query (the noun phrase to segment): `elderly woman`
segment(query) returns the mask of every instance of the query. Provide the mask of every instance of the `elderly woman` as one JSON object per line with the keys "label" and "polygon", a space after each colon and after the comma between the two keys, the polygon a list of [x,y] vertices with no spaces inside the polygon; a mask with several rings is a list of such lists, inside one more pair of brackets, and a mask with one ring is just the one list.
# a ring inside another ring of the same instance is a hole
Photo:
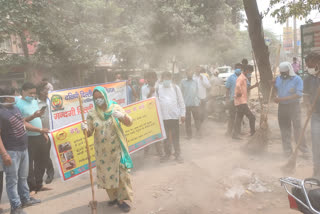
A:
{"label": "elderly woman", "polygon": [[105,88],[98,86],[93,90],[93,97],[95,108],[87,114],[87,123],[82,123],[82,130],[86,129],[88,132],[88,136],[94,135],[94,142],[97,171],[97,181],[98,187],[106,190],[110,200],[108,204],[110,206],[117,204],[120,209],[125,212],[130,212],[130,206],[124,201],[127,200],[132,201],[133,194],[130,180],[129,169],[133,167],[132,161],[129,154],[126,139],[120,125],[120,122],[126,126],[130,126],[132,123],[132,119],[123,109],[123,108],[116,103],[108,99]]}
{"label": "elderly woman", "polygon": [[[275,81],[275,87],[277,90],[277,97],[273,100],[279,104],[278,109],[278,120],[282,138],[283,151],[285,156],[290,156],[292,152],[291,137],[292,133],[291,131],[293,126],[294,135],[296,143],[298,143],[299,134],[301,133],[301,113],[300,100],[303,94],[303,82],[301,78],[296,75],[290,62],[282,62],[279,66],[280,76],[277,77]],[[302,146],[301,144],[300,149],[306,156],[308,151],[307,147],[305,143],[305,138]]]}

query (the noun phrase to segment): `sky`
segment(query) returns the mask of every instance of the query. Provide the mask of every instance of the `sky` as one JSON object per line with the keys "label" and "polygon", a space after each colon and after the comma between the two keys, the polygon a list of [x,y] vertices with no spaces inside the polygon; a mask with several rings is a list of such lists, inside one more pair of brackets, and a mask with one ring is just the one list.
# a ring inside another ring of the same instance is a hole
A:
{"label": "sky", "polygon": [[[267,16],[263,18],[263,24],[264,28],[273,32],[277,35],[279,36],[283,34],[283,28],[285,25],[286,24],[282,25],[278,23],[275,23],[275,19],[268,14]],[[270,0],[257,0],[259,11],[262,12],[266,11],[269,6],[269,4]],[[317,11],[312,11],[310,15],[309,14],[308,19],[312,19],[314,22],[319,21],[320,21],[320,13]],[[300,24],[301,25],[305,23],[304,20],[301,21],[297,19],[297,28],[300,28]],[[291,18],[289,21],[289,26],[293,27],[293,21]]]}

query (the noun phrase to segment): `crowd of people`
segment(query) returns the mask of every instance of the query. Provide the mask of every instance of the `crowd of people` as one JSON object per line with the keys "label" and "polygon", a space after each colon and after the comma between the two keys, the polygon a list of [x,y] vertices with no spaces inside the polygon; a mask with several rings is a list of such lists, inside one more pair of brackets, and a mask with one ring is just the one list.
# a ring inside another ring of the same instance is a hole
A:
{"label": "crowd of people", "polygon": [[[144,148],[144,156],[150,155],[150,149],[155,148],[161,162],[170,161],[172,154],[178,163],[184,162],[180,146],[180,125],[185,123],[186,139],[201,139],[203,126],[208,116],[211,106],[206,103],[220,96],[225,97],[226,105],[224,109],[228,110],[227,135],[236,140],[241,140],[241,128],[244,116],[248,117],[250,128],[250,137],[255,134],[255,117],[248,105],[250,90],[260,85],[258,83],[251,85],[251,75],[254,69],[244,58],[241,63],[235,64],[233,73],[225,82],[219,78],[219,71],[214,69],[210,73],[200,66],[188,69],[185,73],[185,77],[178,81],[171,72],[163,72],[159,79],[156,72],[152,71],[145,72],[144,77],[136,81],[129,76],[127,83],[128,104],[153,97],[158,99],[167,139]],[[51,183],[54,177],[54,169],[50,154],[51,143],[48,136],[49,130],[49,113],[47,104],[48,94],[54,87],[45,79],[40,84],[24,83],[21,89],[21,97],[17,90],[9,88],[0,91],[0,154],[2,158],[0,178],[0,189],[2,194],[3,171],[6,176],[6,187],[12,214],[24,214],[23,208],[29,206],[42,202],[30,196],[35,192],[49,190],[42,184],[46,173],[46,184]],[[105,88],[97,86],[93,92],[93,99],[95,108],[88,113],[86,122],[81,123],[82,128],[90,136],[94,136],[94,141],[97,169],[97,183],[100,188],[105,189],[110,199],[109,206],[118,205],[122,211],[129,212],[131,208],[125,201],[133,199],[133,193],[130,177],[130,170],[133,166],[124,134],[119,123],[130,126],[133,121],[120,105],[109,99]],[[280,75],[272,81],[278,95],[273,100],[278,104],[278,118],[284,154],[288,157],[292,152],[291,138],[293,126],[293,133],[296,143],[301,132],[301,109],[300,102],[303,94],[308,107],[315,101],[320,83],[318,76],[320,58],[318,54],[312,53],[305,58],[309,76],[303,81],[297,73],[297,63],[282,62],[279,66]],[[317,101],[311,124],[313,163],[314,161],[314,176],[320,177],[320,147],[317,140],[320,136],[320,101]],[[299,150],[307,157],[309,150],[305,140]],[[117,74],[115,81],[123,81],[121,74]],[[192,117],[194,121],[195,134],[192,125]]]}

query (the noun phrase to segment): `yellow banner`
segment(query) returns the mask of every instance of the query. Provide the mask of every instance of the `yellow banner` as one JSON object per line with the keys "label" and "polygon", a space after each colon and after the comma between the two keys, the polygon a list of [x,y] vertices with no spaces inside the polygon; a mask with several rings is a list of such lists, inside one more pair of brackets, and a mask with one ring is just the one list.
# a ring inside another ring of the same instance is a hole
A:
{"label": "yellow banner", "polygon": [[155,97],[147,100],[136,103],[125,107],[126,112],[133,118],[133,125],[129,127],[122,125],[122,128],[126,136],[130,152],[133,152],[145,147],[155,142],[162,140],[166,138],[164,128],[162,122],[162,120],[159,115],[159,106]]}
{"label": "yellow banner", "polygon": [[[62,175],[63,180],[67,180],[71,178],[81,174],[88,171],[88,158],[87,154],[86,145],[83,133],[81,129],[81,123],[77,123],[66,127],[52,132],[51,134],[52,142],[54,143],[55,151],[58,160],[60,171],[61,177]],[[94,167],[95,165],[95,155],[93,141],[93,136],[89,138],[89,145],[90,149],[91,159]]]}
{"label": "yellow banner", "polygon": [[[159,112],[159,105],[155,97],[150,99],[143,101],[124,107],[125,111],[133,118],[133,125],[129,127],[122,125],[122,128],[126,136],[129,148],[129,152],[132,153],[137,151],[151,144],[165,139],[166,137],[162,120]],[[87,171],[88,171],[88,164],[85,140],[81,128],[81,122],[79,122],[51,132],[51,140],[53,142],[61,176],[63,180],[68,180]],[[94,137],[88,137],[92,164],[94,168],[95,166]]]}

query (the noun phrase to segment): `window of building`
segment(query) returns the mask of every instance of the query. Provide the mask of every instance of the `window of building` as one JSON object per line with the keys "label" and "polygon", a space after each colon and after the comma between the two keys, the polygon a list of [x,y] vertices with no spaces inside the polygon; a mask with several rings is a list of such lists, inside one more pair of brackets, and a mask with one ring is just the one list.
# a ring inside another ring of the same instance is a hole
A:
{"label": "window of building", "polygon": [[4,39],[0,40],[0,51],[5,51],[3,52],[11,53],[12,51],[12,47],[11,38],[9,37],[5,37]]}

